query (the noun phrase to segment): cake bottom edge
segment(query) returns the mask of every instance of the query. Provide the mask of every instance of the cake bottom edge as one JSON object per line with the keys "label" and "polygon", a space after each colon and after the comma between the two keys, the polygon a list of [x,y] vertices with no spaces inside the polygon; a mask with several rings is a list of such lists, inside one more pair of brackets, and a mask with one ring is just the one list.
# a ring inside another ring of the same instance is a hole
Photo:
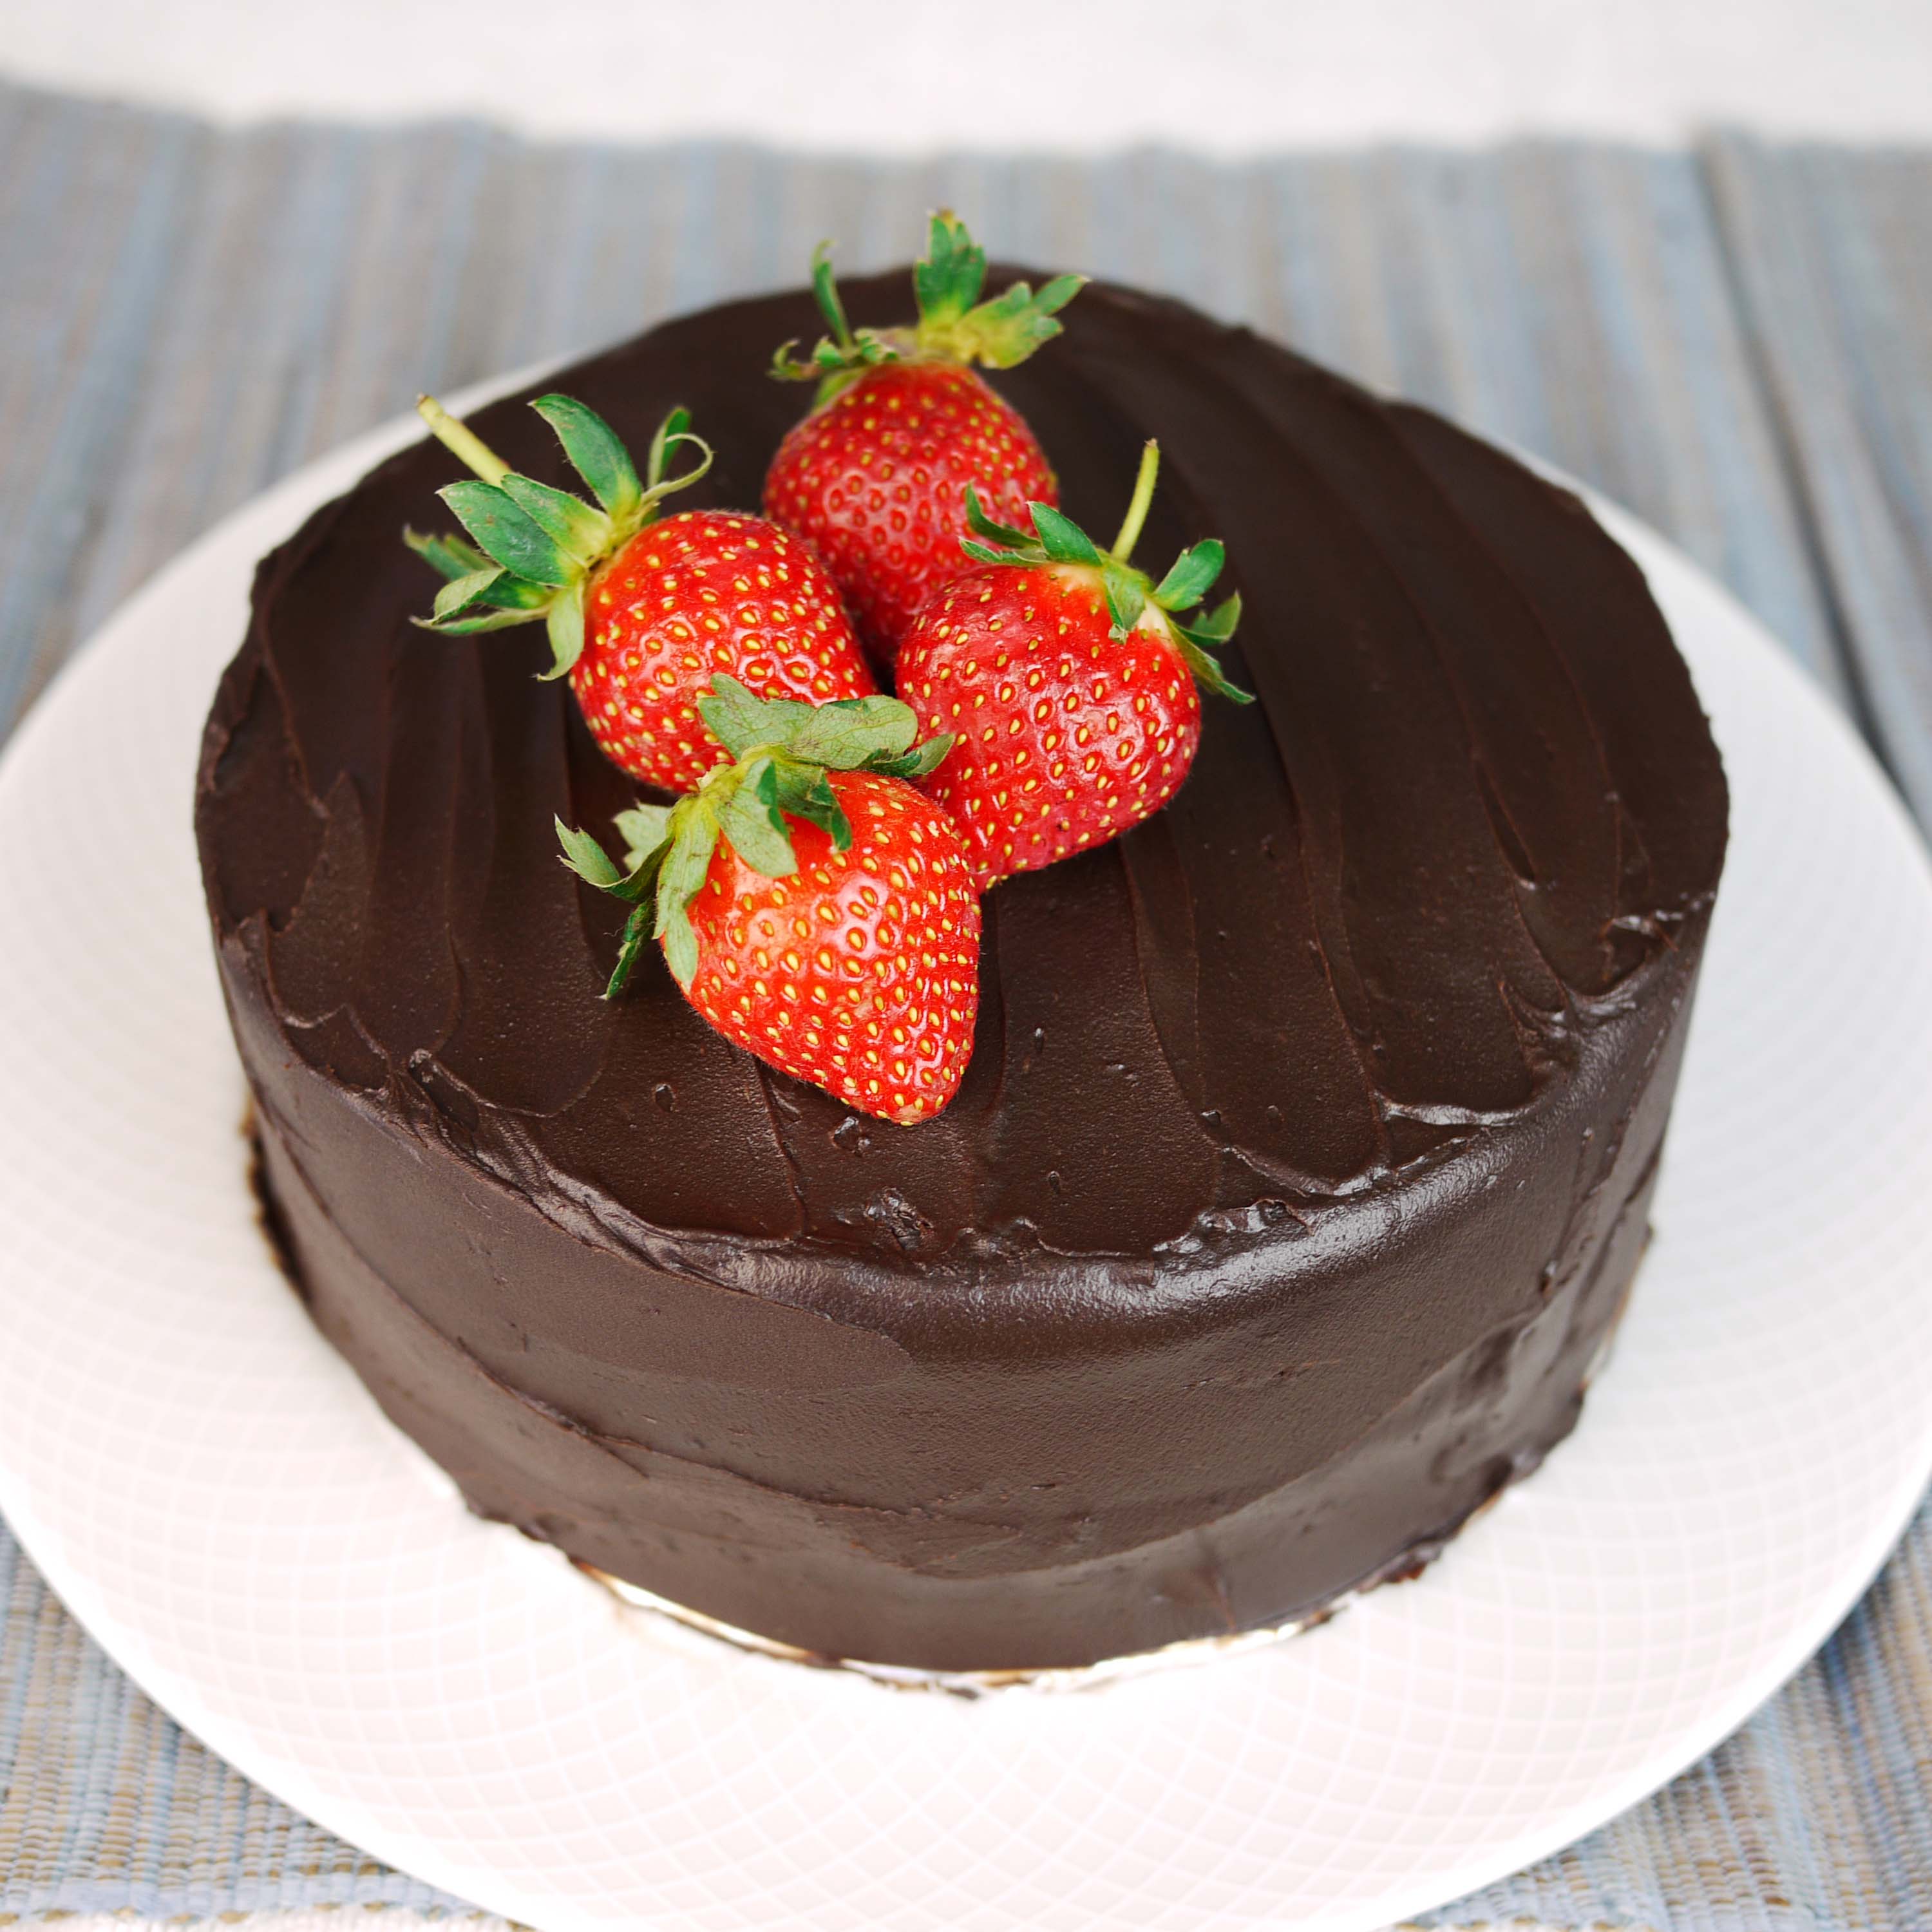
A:
{"label": "cake bottom edge", "polygon": [[[1521,1459],[1504,1480],[1456,1520],[1423,1538],[1329,1599],[1280,1620],[1232,1632],[1180,1640],[1084,1664],[975,1670],[928,1669],[814,1652],[730,1624],[572,1557],[572,1565],[629,1610],[668,1622],[724,1648],[794,1666],[850,1676],[891,1690],[938,1694],[968,1700],[1008,1694],[1060,1694],[1088,1691],[1174,1670],[1199,1668],[1282,1644],[1330,1622],[1368,1592],[1392,1584],[1419,1580],[1456,1540],[1519,1484],[1527,1480],[1574,1430],[1574,1424],[1562,1438]],[[1636,1282],[1633,1270],[1576,1390],[1574,1415],[1578,1422],[1589,1389],[1609,1361]]]}

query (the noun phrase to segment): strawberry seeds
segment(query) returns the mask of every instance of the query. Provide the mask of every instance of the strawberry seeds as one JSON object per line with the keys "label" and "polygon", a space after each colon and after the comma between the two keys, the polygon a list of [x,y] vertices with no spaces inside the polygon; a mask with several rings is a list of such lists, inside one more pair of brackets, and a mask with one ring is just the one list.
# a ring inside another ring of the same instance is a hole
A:
{"label": "strawberry seeds", "polygon": [[[1225,561],[1218,542],[1196,543],[1156,582],[1130,561],[1154,491],[1159,452],[1148,444],[1121,532],[1104,550],[1059,511],[1053,470],[1028,424],[971,366],[1012,367],[1062,331],[1058,316],[1084,281],[1071,274],[982,300],[986,258],[956,217],[938,213],[914,278],[918,321],[902,329],[851,328],[821,245],[812,283],[830,332],[803,361],[780,349],[772,374],[818,383],[814,406],[782,441],[764,479],[764,517],[723,507],[660,514],[664,500],[707,474],[712,453],[677,409],[653,436],[642,475],[610,426],[579,401],[556,394],[536,399],[588,494],[574,495],[519,475],[429,398],[418,406],[434,433],[474,474],[439,493],[468,534],[404,537],[445,580],[424,627],[456,637],[542,622],[551,648],[546,678],[567,678],[593,739],[613,764],[675,802],[641,801],[616,820],[622,865],[592,835],[557,821],[565,862],[586,884],[628,906],[605,994],[616,997],[654,946],[699,1014],[748,1052],[866,1114],[912,1125],[944,1109],[967,1070],[977,1009],[981,893],[1001,878],[1102,843],[1162,807],[1184,782],[1201,740],[1200,688],[1246,703],[1215,662],[1239,620],[1239,597],[1203,607]],[[895,676],[898,697],[878,693],[872,665]]]}

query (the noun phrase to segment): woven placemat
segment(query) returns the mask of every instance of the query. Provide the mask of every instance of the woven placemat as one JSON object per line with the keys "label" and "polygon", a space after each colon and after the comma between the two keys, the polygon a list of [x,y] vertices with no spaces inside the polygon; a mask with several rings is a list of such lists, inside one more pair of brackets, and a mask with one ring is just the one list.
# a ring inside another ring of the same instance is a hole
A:
{"label": "woven placemat", "polygon": [[[1539,142],[1467,155],[1394,150],[1221,167],[1159,152],[1100,161],[958,160],[888,166],[703,146],[643,152],[525,146],[475,126],[219,130],[182,118],[0,88],[0,734],[72,649],[142,579],[223,513],[304,460],[436,389],[593,346],[680,308],[797,279],[813,241],[830,233],[854,269],[903,258],[926,207],[956,206],[1010,256],[1079,266],[1180,294],[1552,458],[1638,510],[1732,586],[1870,733],[1924,820],[1932,801],[1932,157],[1714,142],[1682,154]],[[1426,1919],[1429,1925],[1644,1928],[1653,1932],[1911,1932],[1932,1925],[1932,1516],[1923,1516],[1885,1576],[1819,1658],[1736,1737],[1665,1792],[1558,1857]],[[318,1910],[386,1906],[396,1923],[470,1910],[317,1830],[211,1756],[124,1679],[65,1615],[0,1526],[0,1924],[50,1914],[124,1914],[168,1922],[260,1915],[280,1932],[319,1925]]]}

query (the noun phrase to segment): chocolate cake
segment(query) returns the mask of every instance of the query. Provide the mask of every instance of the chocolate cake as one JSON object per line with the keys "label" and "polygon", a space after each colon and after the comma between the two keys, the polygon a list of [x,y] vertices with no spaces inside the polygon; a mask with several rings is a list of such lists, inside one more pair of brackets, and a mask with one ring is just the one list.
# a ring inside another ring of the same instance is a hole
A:
{"label": "chocolate cake", "polygon": [[[533,632],[448,639],[411,627],[434,586],[398,538],[458,470],[433,443],[406,450],[317,513],[260,568],[250,628],[215,698],[198,778],[197,832],[224,984],[254,1099],[266,1187],[292,1269],[320,1328],[478,1510],[706,1617],[816,1654],[945,1671],[1070,1666],[1288,1621],[1414,1565],[1568,1432],[1637,1265],[1726,832],[1723,772],[1688,674],[1636,568],[1574,496],[1424,410],[1384,401],[1252,333],[1121,288],[1092,286],[1049,352],[995,380],[1052,453],[1069,514],[1106,524],[1148,436],[1166,458],[1148,548],[1165,556],[1204,530],[1224,538],[1246,612],[1227,668],[1260,702],[1210,706],[1196,766],[1174,802],[1112,844],[998,885],[984,901],[980,1010],[970,1070],[948,1112],[912,1128],[862,1118],[712,1033],[654,956],[620,1000],[602,1000],[625,911],[558,864],[552,819],[602,828],[637,793],[596,748]],[[640,442],[671,404],[688,404],[719,458],[693,500],[748,506],[801,398],[760,377],[773,344],[815,328],[804,293],[740,303],[671,322],[555,379]],[[475,420],[519,469],[562,482],[544,426],[514,398]],[[855,320],[888,323],[904,308],[904,272],[848,288]]]}

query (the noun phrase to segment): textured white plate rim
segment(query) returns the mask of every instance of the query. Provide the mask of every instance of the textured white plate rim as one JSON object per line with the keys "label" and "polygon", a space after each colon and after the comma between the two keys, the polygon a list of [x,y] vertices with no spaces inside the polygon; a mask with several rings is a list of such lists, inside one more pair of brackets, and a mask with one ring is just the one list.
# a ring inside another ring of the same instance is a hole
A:
{"label": "textured white plate rim", "polygon": [[[274,1738],[209,1694],[203,1679],[158,1649],[140,1621],[98,1588],[82,1552],[5,1456],[0,1456],[0,1506],[28,1552],[88,1630],[161,1704],[214,1750],[317,1822],[393,1864],[458,1894],[547,1928],[580,1922],[555,1894],[509,1881],[476,1845],[460,1848],[332,1786],[279,1750]],[[1579,1800],[1516,1831],[1502,1827],[1466,1852],[1295,1923],[1367,1928],[1476,1888],[1569,1843],[1640,1798],[1703,1755],[1801,1666],[1862,1593],[1910,1516],[1932,1472],[1932,1426],[1860,1508],[1861,1532],[1846,1544],[1832,1585],[1794,1606],[1783,1634],[1728,1690]],[[41,738],[73,730],[64,694],[98,657],[136,647],[157,610],[190,584],[236,578],[277,535],[412,431],[409,422],[387,426],[275,488],[204,538],[124,606],[37,706],[0,764],[0,838],[6,836],[13,801],[10,780]],[[1763,640],[1762,675],[1802,694],[1817,734],[1864,772],[1874,837],[1889,834],[1912,856],[1920,892],[1932,892],[1922,848],[1900,806],[1849,726],[1820,700],[1774,646]],[[1594,506],[1642,562],[1680,629],[1699,604],[1724,611],[1734,626],[1754,633],[1754,622],[1645,526],[1598,501]],[[1451,1566],[1444,1566],[1424,1587],[1453,1588]],[[886,1694],[856,1684],[850,1692],[862,1700]],[[778,1668],[746,1659],[735,1669]]]}

